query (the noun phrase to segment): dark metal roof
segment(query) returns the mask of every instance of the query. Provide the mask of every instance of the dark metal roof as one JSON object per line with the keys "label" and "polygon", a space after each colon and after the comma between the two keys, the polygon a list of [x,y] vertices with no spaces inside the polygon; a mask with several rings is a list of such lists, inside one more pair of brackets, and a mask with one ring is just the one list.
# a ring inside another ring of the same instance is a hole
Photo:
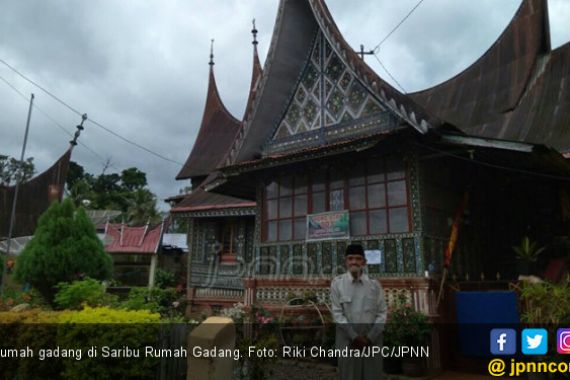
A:
{"label": "dark metal roof", "polygon": [[294,89],[298,78],[305,64],[308,52],[312,44],[312,39],[318,28],[308,2],[304,0],[281,0],[271,43],[267,57],[263,75],[251,112],[231,149],[227,162],[249,160],[259,153],[272,130],[272,126],[277,123]]}
{"label": "dark metal roof", "polygon": [[220,169],[224,173],[236,173],[242,171],[264,169],[275,166],[279,166],[301,161],[305,161],[309,158],[320,158],[325,156],[336,155],[359,150],[363,150],[371,148],[379,142],[387,138],[393,134],[379,132],[381,133],[370,134],[366,136],[357,136],[353,138],[328,144],[324,146],[317,146],[307,147],[301,150],[279,154],[268,155],[260,159],[245,161]]}
{"label": "dark metal roof", "polygon": [[479,128],[479,134],[485,136],[543,144],[554,148],[563,153],[570,151],[570,44],[566,44],[542,58],[540,72],[531,82],[519,105],[513,110],[502,115],[497,119],[482,124]]}
{"label": "dark metal roof", "polygon": [[[13,233],[13,237],[33,235],[39,218],[46,210],[53,201],[60,201],[63,195],[64,188],[72,150],[70,147],[51,167],[39,175],[20,185],[16,210],[16,218]],[[9,233],[9,226],[15,187],[0,187],[0,237],[7,237]]]}
{"label": "dark metal roof", "polygon": [[255,207],[256,203],[251,201],[241,199],[225,195],[207,192],[201,187],[184,197],[185,198],[169,211],[173,213],[208,210],[223,208],[232,208]]}
{"label": "dark metal roof", "polygon": [[[558,124],[556,112],[539,111],[528,107],[545,106],[552,110],[565,101],[556,90],[564,88],[560,83],[561,77],[555,82],[556,75],[562,74],[563,69],[549,63],[544,67],[544,57],[550,52],[550,41],[547,0],[523,0],[522,4],[505,30],[493,45],[476,62],[456,76],[436,86],[409,95],[434,114],[458,127],[467,134],[498,138],[514,139],[546,144],[546,139],[537,139],[535,135],[548,134],[553,133],[545,125]],[[545,95],[544,90],[550,95],[549,99],[539,99]],[[544,85],[557,87],[552,89],[544,87]],[[537,91],[537,86],[543,86]]]}
{"label": "dark metal roof", "polygon": [[231,149],[226,165],[254,159],[260,155],[265,144],[288,105],[307,61],[316,33],[321,31],[345,63],[366,87],[372,93],[392,112],[418,130],[425,131],[430,125],[435,126],[440,124],[440,120],[430,115],[410,98],[399,92],[382,79],[360,58],[343,38],[323,0],[281,0],[267,61],[257,98],[254,102],[251,116],[244,125]]}
{"label": "dark metal roof", "polygon": [[176,177],[177,180],[200,176],[205,176],[215,169],[225,156],[235,137],[241,126],[241,122],[232,116],[221,101],[216,84],[212,66],[209,75],[209,82],[206,103],[199,132],[191,152],[185,164]]}

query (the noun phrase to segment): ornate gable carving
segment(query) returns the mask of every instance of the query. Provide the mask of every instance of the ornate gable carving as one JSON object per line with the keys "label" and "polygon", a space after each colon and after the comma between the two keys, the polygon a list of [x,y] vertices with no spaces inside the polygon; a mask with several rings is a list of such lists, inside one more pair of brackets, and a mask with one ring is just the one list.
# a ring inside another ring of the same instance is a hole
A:
{"label": "ornate gable carving", "polygon": [[302,133],[309,132],[369,116],[386,110],[362,84],[352,71],[342,60],[330,45],[323,34],[319,32],[316,37],[313,45],[311,54],[288,108],[274,135],[272,140],[282,140]]}

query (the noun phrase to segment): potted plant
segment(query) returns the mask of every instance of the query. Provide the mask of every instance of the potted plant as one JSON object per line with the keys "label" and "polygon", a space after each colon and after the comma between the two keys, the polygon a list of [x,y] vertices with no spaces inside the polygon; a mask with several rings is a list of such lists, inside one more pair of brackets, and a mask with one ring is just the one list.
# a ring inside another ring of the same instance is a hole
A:
{"label": "potted plant", "polygon": [[520,245],[512,247],[516,254],[517,261],[517,269],[520,275],[527,275],[532,274],[533,268],[539,257],[546,248],[547,247],[538,247],[536,241],[531,241],[528,236],[524,236],[521,241]]}
{"label": "potted plant", "polygon": [[[565,280],[557,284],[546,282],[532,283],[534,282],[523,282],[518,289],[522,303],[521,322],[531,327],[547,328],[550,336],[556,336],[557,327],[570,324],[570,278],[567,277]],[[557,350],[555,344],[555,338],[549,341],[548,355],[534,357],[535,361],[559,361],[563,359],[561,355],[556,355]],[[531,373],[528,378],[532,380],[547,379],[549,375],[542,373]]]}
{"label": "potted plant", "polygon": [[[387,323],[384,334],[385,344],[389,344],[392,346],[399,346],[418,347],[426,344],[431,331],[428,316],[421,312],[415,310],[413,306],[406,302],[405,296],[401,295],[398,299],[395,306],[390,310]],[[423,358],[406,357],[402,357],[401,364],[403,374],[407,376],[421,376],[425,370]],[[390,370],[390,366],[395,363],[386,363],[388,366],[387,370]]]}

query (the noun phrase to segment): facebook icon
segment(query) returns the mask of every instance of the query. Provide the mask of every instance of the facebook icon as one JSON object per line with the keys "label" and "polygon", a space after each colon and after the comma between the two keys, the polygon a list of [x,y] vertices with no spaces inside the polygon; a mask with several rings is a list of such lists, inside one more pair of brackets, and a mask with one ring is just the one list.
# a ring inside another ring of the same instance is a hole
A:
{"label": "facebook icon", "polygon": [[516,352],[516,343],[517,337],[515,329],[492,329],[490,336],[490,350],[492,354],[497,355],[514,355]]}

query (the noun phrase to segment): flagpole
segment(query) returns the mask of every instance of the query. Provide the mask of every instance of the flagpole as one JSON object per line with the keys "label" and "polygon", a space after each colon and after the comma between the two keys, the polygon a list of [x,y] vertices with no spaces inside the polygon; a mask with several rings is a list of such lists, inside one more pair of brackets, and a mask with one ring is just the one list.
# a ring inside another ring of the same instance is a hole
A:
{"label": "flagpole", "polygon": [[22,171],[28,137],[34,98],[34,94],[32,92],[30,99],[30,101],[26,124],[24,140],[21,153],[20,162],[20,178],[16,177],[16,182],[14,191],[8,236],[7,245],[5,256],[5,262],[3,262],[2,277],[0,284],[0,297],[4,296],[5,285],[7,274],[7,266],[10,252],[13,230],[15,222],[17,201],[20,183],[23,179],[23,171]]}
{"label": "flagpole", "polygon": [[469,199],[469,187],[467,188],[456,212],[453,221],[450,235],[446,249],[444,253],[444,269],[442,275],[440,286],[437,298],[437,307],[439,308],[440,303],[443,293],[444,284],[448,273],[448,269],[451,263],[451,258],[458,238],[459,228],[460,223]]}
{"label": "flagpole", "polygon": [[437,299],[437,304],[436,302],[437,308],[439,308],[440,302],[442,297],[444,284],[447,276],[448,271],[448,267],[444,267],[441,280],[438,294]]}

